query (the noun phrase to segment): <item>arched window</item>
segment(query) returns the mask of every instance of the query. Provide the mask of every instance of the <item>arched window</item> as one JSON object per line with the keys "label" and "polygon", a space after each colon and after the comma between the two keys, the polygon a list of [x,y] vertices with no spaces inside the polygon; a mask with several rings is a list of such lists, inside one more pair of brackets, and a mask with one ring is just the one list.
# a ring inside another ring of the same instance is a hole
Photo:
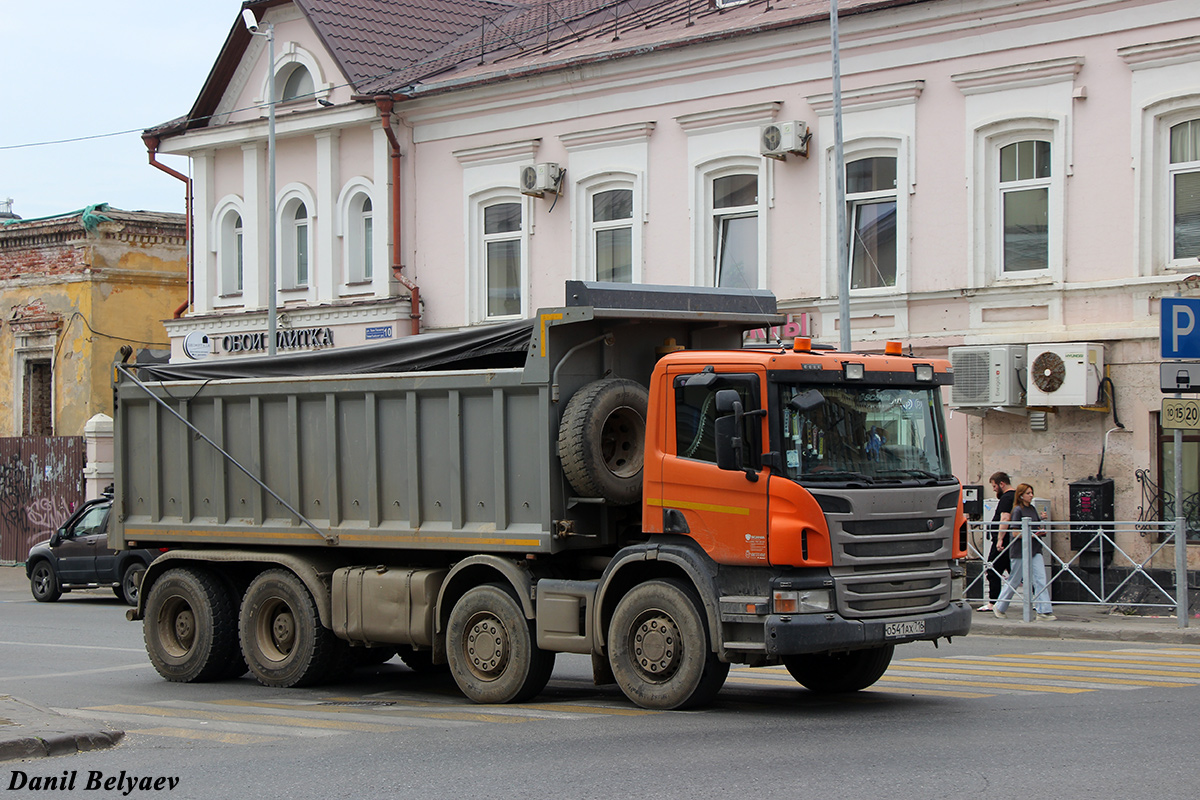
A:
{"label": "arched window", "polygon": [[846,194],[852,290],[896,286],[897,265],[897,158],[888,156],[875,156],[849,161],[846,165]]}
{"label": "arched window", "polygon": [[1002,273],[1009,273],[1048,269],[1050,256],[1049,229],[1051,173],[1051,145],[1048,141],[1024,140],[1007,144],[999,149],[999,201]]}
{"label": "arched window", "polygon": [[714,286],[731,288],[759,288],[758,257],[758,175],[754,173],[736,173],[713,178],[711,184],[711,211],[713,238]]}
{"label": "arched window", "polygon": [[314,82],[311,74],[307,68],[301,64],[296,63],[288,66],[276,78],[276,85],[281,86],[279,100],[281,102],[288,102],[294,100],[314,100]]}
{"label": "arched window", "polygon": [[522,311],[523,262],[522,243],[522,207],[519,201],[493,202],[483,207],[483,245],[485,305],[485,317],[489,319],[521,315]]}
{"label": "arched window", "polygon": [[633,190],[629,188],[615,188],[595,192],[590,195],[590,224],[591,228],[590,245],[595,280],[609,282],[632,282],[634,278],[633,265]]}
{"label": "arched window", "polygon": [[1170,127],[1169,164],[1170,186],[1172,260],[1200,257],[1200,119],[1192,119],[1174,125]]}
{"label": "arched window", "polygon": [[218,244],[219,282],[219,294],[223,296],[233,296],[241,294],[244,288],[244,235],[242,217],[236,210],[230,210],[221,217]]}
{"label": "arched window", "polygon": [[310,273],[310,254],[312,250],[310,218],[308,208],[303,200],[293,197],[285,203],[280,213],[280,273],[281,289],[297,289],[308,288]]}
{"label": "arched window", "polygon": [[358,192],[350,200],[347,208],[346,227],[346,283],[351,284],[370,282],[373,277],[373,205],[370,197],[364,192]]}

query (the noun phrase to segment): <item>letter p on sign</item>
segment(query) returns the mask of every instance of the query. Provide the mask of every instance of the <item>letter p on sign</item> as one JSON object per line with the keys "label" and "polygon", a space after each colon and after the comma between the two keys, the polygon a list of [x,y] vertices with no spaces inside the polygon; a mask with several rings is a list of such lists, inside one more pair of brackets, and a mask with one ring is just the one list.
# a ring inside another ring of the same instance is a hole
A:
{"label": "letter p on sign", "polygon": [[1163,359],[1200,359],[1200,333],[1197,329],[1197,322],[1200,317],[1200,299],[1161,298],[1161,354]]}

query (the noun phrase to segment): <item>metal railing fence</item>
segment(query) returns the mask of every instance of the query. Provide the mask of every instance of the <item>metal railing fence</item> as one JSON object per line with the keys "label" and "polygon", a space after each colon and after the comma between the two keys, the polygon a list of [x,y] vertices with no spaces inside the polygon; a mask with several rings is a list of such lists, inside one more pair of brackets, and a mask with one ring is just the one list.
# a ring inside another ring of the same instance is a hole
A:
{"label": "metal railing fence", "polygon": [[[1139,608],[1166,608],[1175,613],[1180,629],[1188,626],[1188,607],[1186,557],[1187,522],[1181,518],[1173,521],[1092,522],[1053,521],[1037,523],[1022,519],[1019,528],[1010,528],[1010,540],[993,561],[988,560],[990,545],[987,534],[997,528],[996,523],[972,522],[969,527],[968,558],[982,561],[982,569],[966,586],[966,596],[980,596],[987,599],[986,581],[989,574],[998,574],[993,565],[1003,553],[1010,553],[1019,535],[1022,542],[1021,553],[1030,553],[1033,540],[1038,537],[1046,543],[1041,552],[1051,574],[1045,588],[1050,598],[1033,595],[1031,577],[1031,558],[1021,558],[1020,590],[1024,621],[1033,620],[1033,602],[1053,598],[1057,587],[1062,594],[1072,594],[1071,604]],[[1131,533],[1151,547],[1143,559],[1132,556],[1117,540]],[[1169,546],[1174,551],[1173,568],[1151,566]],[[1053,544],[1069,541],[1074,555],[1064,559],[1052,549]],[[1184,548],[1174,548],[1175,542],[1184,542]],[[1034,534],[1040,527],[1046,536]]]}

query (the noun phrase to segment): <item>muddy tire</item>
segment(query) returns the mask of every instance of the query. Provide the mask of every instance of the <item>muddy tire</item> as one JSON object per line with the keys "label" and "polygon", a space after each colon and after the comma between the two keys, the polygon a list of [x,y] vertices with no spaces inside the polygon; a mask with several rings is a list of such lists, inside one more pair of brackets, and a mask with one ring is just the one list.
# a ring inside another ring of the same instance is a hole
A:
{"label": "muddy tire", "polygon": [[302,581],[292,573],[281,569],[272,569],[262,573],[251,582],[243,600],[239,617],[239,631],[242,654],[250,671],[262,685],[274,687],[288,687],[312,685],[328,677],[336,655],[336,640],[332,633],[321,625],[315,601]]}
{"label": "muddy tire", "polygon": [[614,504],[625,505],[637,502],[640,497],[648,398],[647,390],[636,382],[625,379],[604,379],[586,385],[572,396],[563,413],[558,434],[558,454],[569,483],[580,496],[602,498]]}
{"label": "muddy tire", "polygon": [[39,602],[53,602],[59,599],[62,593],[58,579],[50,563],[41,559],[33,568],[31,572],[30,582],[31,592],[35,600]]}
{"label": "muddy tire", "polygon": [[235,604],[226,587],[212,574],[202,569],[184,567],[167,570],[150,588],[143,618],[143,631],[147,651],[154,668],[166,680],[176,682],[204,682],[228,677],[231,664],[239,662]]}
{"label": "muddy tire", "polygon": [[893,644],[880,647],[833,654],[809,654],[788,656],[784,657],[784,664],[795,680],[813,692],[828,694],[856,692],[871,686],[884,674],[890,663],[894,650]]}
{"label": "muddy tire", "polygon": [[636,586],[621,599],[614,612],[609,629],[608,645],[610,665],[617,684],[632,702],[645,709],[684,709],[707,704],[717,695],[727,676],[730,664],[720,661],[712,650],[700,599],[692,588],[677,580],[658,580]]}
{"label": "muddy tire", "polygon": [[517,600],[500,585],[488,584],[471,589],[458,600],[450,614],[447,627],[447,656],[451,673],[458,686],[469,699],[477,703],[513,703],[526,701],[539,693],[546,685],[553,669],[555,654],[537,648],[534,627],[525,617]]}

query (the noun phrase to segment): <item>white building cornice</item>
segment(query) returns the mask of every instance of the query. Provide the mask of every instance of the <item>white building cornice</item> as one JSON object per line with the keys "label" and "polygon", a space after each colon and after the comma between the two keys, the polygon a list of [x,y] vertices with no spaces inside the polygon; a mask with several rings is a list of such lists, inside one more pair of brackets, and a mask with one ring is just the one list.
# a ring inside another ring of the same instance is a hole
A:
{"label": "white building cornice", "polygon": [[779,101],[768,102],[682,115],[674,119],[686,133],[710,132],[755,124],[763,124],[774,121],[782,105]]}
{"label": "white building cornice", "polygon": [[453,154],[460,164],[468,164],[477,165],[534,159],[542,140],[538,138],[501,144],[455,150]]}
{"label": "white building cornice", "polygon": [[1124,47],[1117,50],[1118,56],[1133,70],[1161,67],[1200,60],[1200,36]]}
{"label": "white building cornice", "polygon": [[648,140],[656,126],[656,122],[650,121],[563,134],[558,137],[568,151],[616,144],[644,142]]}
{"label": "white building cornice", "polygon": [[964,95],[969,95],[1069,81],[1073,81],[1083,67],[1084,58],[1080,56],[1070,56],[1062,58],[1025,63],[995,68],[965,72],[951,75],[951,79]]}
{"label": "white building cornice", "polygon": [[[902,82],[842,91],[842,104],[844,109],[859,111],[913,104],[917,101],[924,88],[925,82],[920,80]],[[833,114],[833,96],[831,92],[807,96],[807,101],[820,117]]]}

